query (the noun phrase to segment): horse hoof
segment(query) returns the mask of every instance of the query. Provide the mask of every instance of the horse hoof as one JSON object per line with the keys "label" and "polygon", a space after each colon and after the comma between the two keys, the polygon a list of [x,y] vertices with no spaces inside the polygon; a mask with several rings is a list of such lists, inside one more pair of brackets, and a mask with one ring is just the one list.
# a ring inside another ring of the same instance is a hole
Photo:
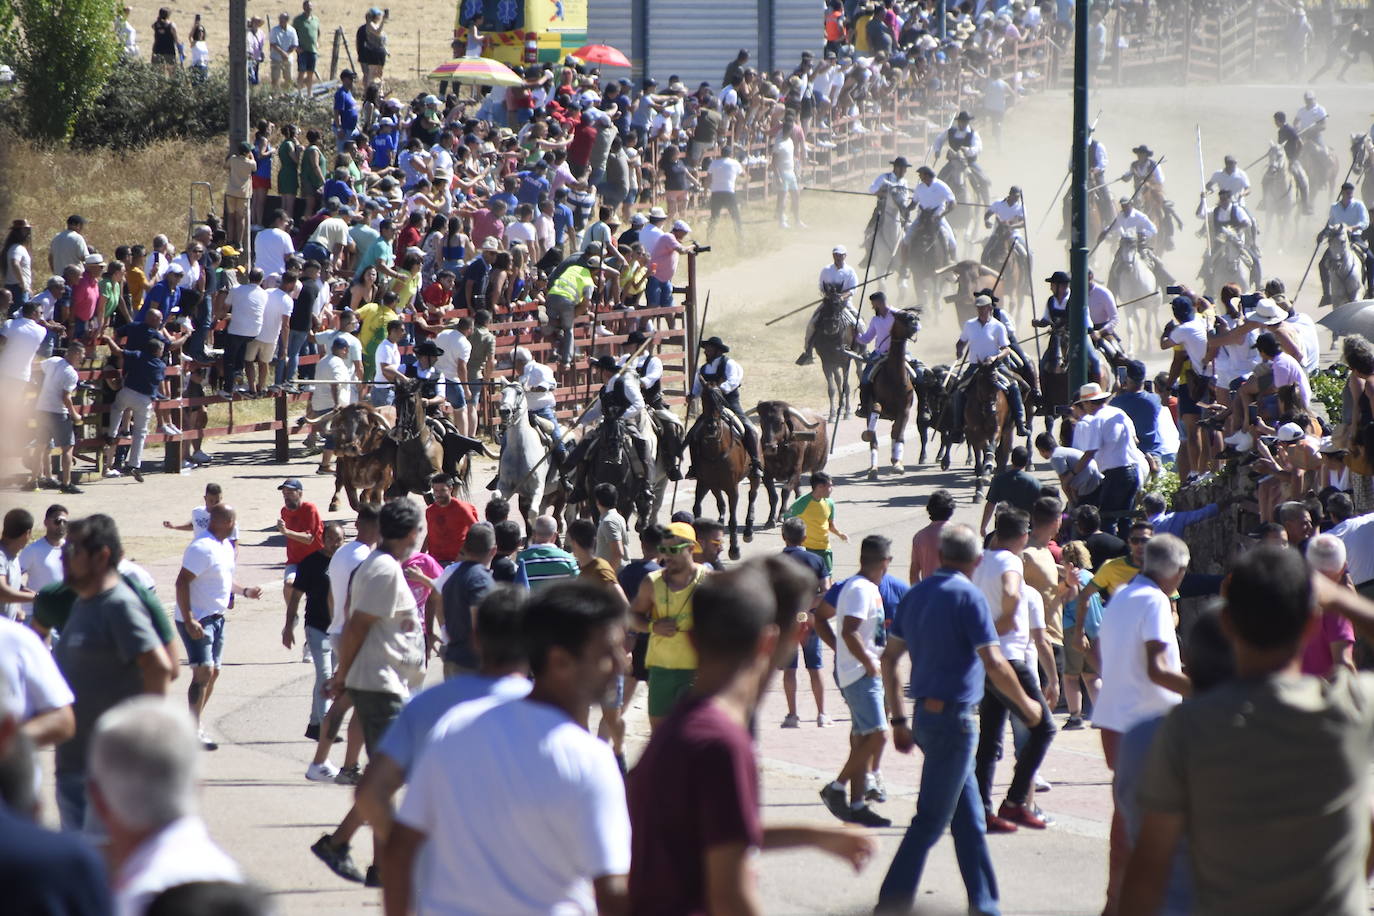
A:
{"label": "horse hoof", "polygon": [[876,439],[873,431],[866,429],[861,433],[861,441],[869,443],[874,443]]}
{"label": "horse hoof", "polygon": [[878,475],[876,468],[870,468],[867,473],[867,479],[871,481],[877,479]]}
{"label": "horse hoof", "polygon": [[752,531],[747,531],[742,535],[742,540],[746,543],[751,543],[753,539],[753,535]]}
{"label": "horse hoof", "polygon": [[900,462],[894,462],[892,465],[892,469],[899,474],[904,472],[904,465]]}
{"label": "horse hoof", "polygon": [[736,546],[732,546],[728,552],[728,556],[731,561],[739,561],[741,554],[740,549]]}
{"label": "horse hoof", "polygon": [[942,471],[948,471],[950,466],[950,462],[948,458],[941,459],[940,466]]}

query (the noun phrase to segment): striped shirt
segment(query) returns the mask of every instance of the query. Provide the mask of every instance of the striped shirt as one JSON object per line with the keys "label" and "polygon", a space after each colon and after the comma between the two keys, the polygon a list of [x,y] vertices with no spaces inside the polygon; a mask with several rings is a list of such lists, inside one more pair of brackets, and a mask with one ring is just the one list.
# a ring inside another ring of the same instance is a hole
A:
{"label": "striped shirt", "polygon": [[577,577],[581,569],[571,554],[551,544],[538,544],[527,548],[518,554],[518,561],[524,565],[531,592],[536,592],[556,582]]}

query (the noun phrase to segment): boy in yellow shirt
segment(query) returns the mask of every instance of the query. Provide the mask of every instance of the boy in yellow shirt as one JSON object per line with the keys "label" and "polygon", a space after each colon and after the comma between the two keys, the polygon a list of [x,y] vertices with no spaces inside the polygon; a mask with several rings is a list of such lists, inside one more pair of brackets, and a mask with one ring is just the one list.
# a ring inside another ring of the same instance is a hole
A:
{"label": "boy in yellow shirt", "polygon": [[830,547],[830,538],[832,534],[847,543],[849,537],[835,526],[835,505],[832,497],[834,486],[831,476],[822,470],[810,475],[811,493],[798,499],[785,513],[785,517],[798,517],[805,523],[807,534],[802,546],[823,560],[828,575],[833,574],[833,553]]}

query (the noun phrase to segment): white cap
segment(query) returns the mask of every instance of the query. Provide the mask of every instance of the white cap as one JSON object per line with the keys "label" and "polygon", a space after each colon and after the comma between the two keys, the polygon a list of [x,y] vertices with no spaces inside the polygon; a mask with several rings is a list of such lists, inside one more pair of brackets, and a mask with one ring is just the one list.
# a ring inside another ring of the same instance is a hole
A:
{"label": "white cap", "polygon": [[679,219],[674,221],[671,228],[673,232],[680,231],[690,233],[692,228],[684,221]]}
{"label": "white cap", "polygon": [[1276,433],[1278,441],[1287,443],[1301,440],[1305,434],[1303,428],[1293,422],[1289,422],[1281,425]]}
{"label": "white cap", "polygon": [[847,249],[842,245],[836,245],[832,250],[832,254],[839,255],[847,255]]}

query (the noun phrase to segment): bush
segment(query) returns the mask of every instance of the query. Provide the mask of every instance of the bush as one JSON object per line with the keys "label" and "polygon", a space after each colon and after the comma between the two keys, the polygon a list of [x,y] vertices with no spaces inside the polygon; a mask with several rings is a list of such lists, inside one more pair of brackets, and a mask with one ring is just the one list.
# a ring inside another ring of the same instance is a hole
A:
{"label": "bush", "polygon": [[69,139],[78,120],[87,112],[118,59],[119,49],[113,26],[119,7],[117,0],[0,0],[0,59],[11,60],[21,92],[18,99],[30,137],[57,143]]}
{"label": "bush", "polygon": [[1316,372],[1309,378],[1314,401],[1322,404],[1326,411],[1328,422],[1333,426],[1342,422],[1344,411],[1344,400],[1349,368],[1341,363]]}

